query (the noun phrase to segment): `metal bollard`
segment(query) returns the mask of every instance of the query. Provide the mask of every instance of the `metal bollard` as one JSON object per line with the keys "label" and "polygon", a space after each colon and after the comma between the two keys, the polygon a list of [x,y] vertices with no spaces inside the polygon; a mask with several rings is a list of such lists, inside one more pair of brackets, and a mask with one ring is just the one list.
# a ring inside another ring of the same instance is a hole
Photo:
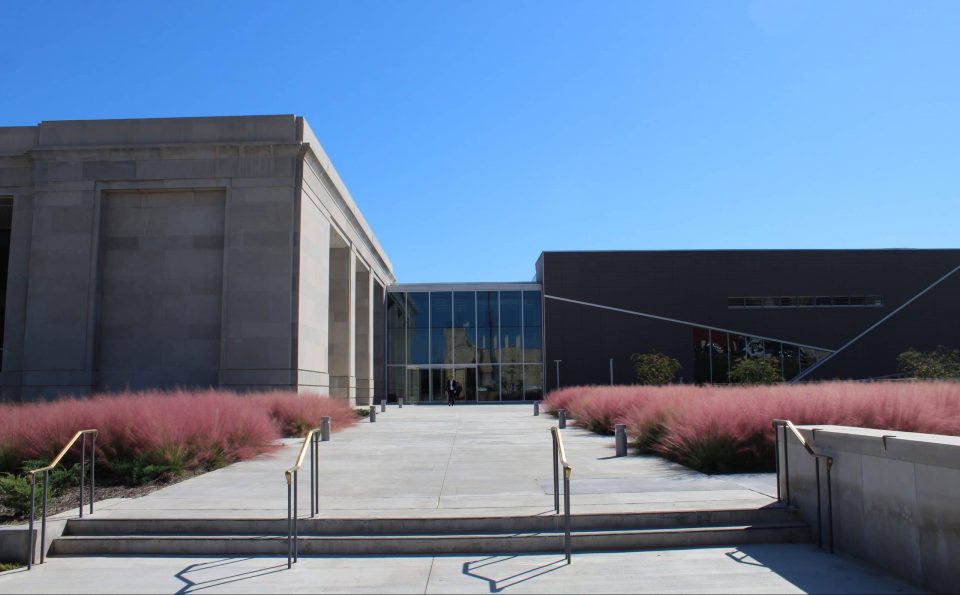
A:
{"label": "metal bollard", "polygon": [[619,457],[627,456],[627,437],[625,424],[615,424],[615,436],[616,456]]}
{"label": "metal bollard", "polygon": [[376,420],[376,405],[371,404],[373,405],[370,405],[370,410],[369,419],[371,423],[375,422]]}
{"label": "metal bollard", "polygon": [[566,429],[566,413],[565,409],[558,409],[558,419],[559,417],[558,425],[559,429]]}
{"label": "metal bollard", "polygon": [[539,401],[535,401],[533,404],[533,411],[534,411],[533,415],[535,416],[539,416],[540,414],[540,405]]}
{"label": "metal bollard", "polygon": [[402,408],[404,403],[404,398],[402,397],[398,397],[398,404],[399,408]]}
{"label": "metal bollard", "polygon": [[386,404],[387,400],[386,397],[382,397],[381,400],[381,412],[385,412],[386,410]]}
{"label": "metal bollard", "polygon": [[330,424],[331,418],[328,416],[323,416],[321,419],[321,441],[330,441],[331,426]]}

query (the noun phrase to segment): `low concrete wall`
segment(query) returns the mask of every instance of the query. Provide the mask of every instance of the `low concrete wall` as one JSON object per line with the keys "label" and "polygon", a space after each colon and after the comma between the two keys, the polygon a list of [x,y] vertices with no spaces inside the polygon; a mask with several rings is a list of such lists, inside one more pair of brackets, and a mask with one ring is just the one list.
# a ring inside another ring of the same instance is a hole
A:
{"label": "low concrete wall", "polygon": [[[960,471],[960,438],[945,436],[838,426],[801,426],[800,431],[816,451],[832,456],[833,535],[836,550],[864,559],[883,569],[922,586],[941,592],[954,592],[960,584]],[[790,501],[800,507],[802,516],[817,530],[817,510],[814,460],[793,436],[788,436],[789,478]],[[829,546],[828,494],[825,464],[821,463],[820,471],[823,512],[823,544]],[[786,498],[787,478],[781,477],[781,490]],[[786,463],[782,455],[781,467]]]}
{"label": "low concrete wall", "polygon": [[[25,529],[0,529],[0,561],[11,562],[16,562],[26,564],[29,557],[29,531]],[[35,529],[35,535],[39,532]]]}
{"label": "low concrete wall", "polygon": [[[29,555],[29,532],[27,524],[5,527],[0,530],[0,560],[16,562],[27,564]],[[49,552],[53,541],[62,535],[66,526],[66,518],[48,518],[45,539],[43,546],[44,556]],[[35,524],[33,537],[35,542],[39,545],[41,530],[39,519]],[[40,548],[36,552],[36,562],[40,561]]]}

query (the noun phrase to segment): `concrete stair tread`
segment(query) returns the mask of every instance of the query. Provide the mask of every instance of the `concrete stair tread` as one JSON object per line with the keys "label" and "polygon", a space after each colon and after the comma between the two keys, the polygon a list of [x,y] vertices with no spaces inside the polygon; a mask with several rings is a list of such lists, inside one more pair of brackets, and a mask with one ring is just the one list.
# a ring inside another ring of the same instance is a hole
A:
{"label": "concrete stair tread", "polygon": [[[299,517],[298,522],[301,535],[342,535],[351,534],[373,536],[411,534],[470,534],[536,532],[563,530],[564,516],[551,513],[547,515],[494,517],[402,518],[383,519]],[[705,511],[674,511],[663,513],[601,514],[593,513],[571,515],[572,529],[576,531],[597,531],[651,529],[687,526],[742,525],[795,521],[798,517],[795,509],[787,507],[768,507],[759,509],[754,508]],[[64,535],[92,535],[181,534],[199,535],[208,534],[286,534],[287,519],[277,517],[254,519],[123,519],[103,518],[73,519],[68,521]]]}
{"label": "concrete stair tread", "polygon": [[[325,535],[299,534],[300,540],[382,540],[459,539],[514,538],[537,536],[564,535],[564,530],[489,532],[481,533],[419,533],[364,535],[342,534]],[[782,523],[762,523],[743,525],[723,525],[668,527],[648,529],[584,530],[571,530],[572,536],[629,535],[652,535],[668,533],[691,533],[717,531],[736,531],[786,529],[805,529],[809,527],[806,523],[798,521]],[[154,534],[112,535],[73,535],[60,537],[59,540],[75,541],[148,539],[170,541],[176,540],[257,539],[287,539],[287,534],[244,534]]]}

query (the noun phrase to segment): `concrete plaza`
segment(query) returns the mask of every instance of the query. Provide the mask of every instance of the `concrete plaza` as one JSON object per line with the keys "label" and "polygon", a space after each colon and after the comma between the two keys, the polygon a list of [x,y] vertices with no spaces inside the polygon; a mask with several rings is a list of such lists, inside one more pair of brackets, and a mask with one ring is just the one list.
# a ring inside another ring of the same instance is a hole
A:
{"label": "concrete plaza", "polygon": [[[435,593],[546,592],[795,592],[892,593],[916,592],[915,588],[855,560],[829,554],[810,544],[770,544],[574,554],[572,566],[565,565],[561,555],[341,556],[305,556],[289,571],[284,557],[252,556],[53,557],[32,571],[18,570],[0,575],[0,592],[140,592],[144,593],[231,592],[401,592]],[[550,439],[548,430],[557,420],[547,416],[533,417],[531,406],[408,406],[399,410],[394,404],[373,423],[367,422],[333,435],[332,441],[321,445],[321,518],[360,518],[542,515],[553,513]],[[573,468],[572,505],[574,513],[672,511],[762,507],[774,502],[772,476],[709,477],[655,457],[613,458],[613,439],[568,427],[563,436]],[[276,453],[200,476],[140,498],[101,502],[95,518],[282,518],[286,512],[284,469],[292,463],[299,444],[290,440]],[[307,513],[305,473],[301,485],[301,514]]]}
{"label": "concrete plaza", "polygon": [[21,569],[0,575],[0,593],[188,593],[192,592],[255,593],[740,593],[917,593],[915,588],[850,559],[826,553],[811,545],[757,545],[736,547],[576,554],[572,565],[565,565],[561,555],[413,557],[305,557],[289,571],[284,558],[254,557],[223,558],[165,557],[55,558],[29,572]]}
{"label": "concrete plaza", "polygon": [[[551,440],[548,430],[557,420],[547,415],[533,416],[530,405],[391,406],[372,423],[362,420],[358,426],[336,434],[320,447],[320,513],[321,517],[488,516],[545,514],[552,511],[553,501]],[[710,477],[654,456],[615,457],[613,439],[570,427],[563,434],[573,471],[571,486],[573,512],[633,512],[760,507],[775,502],[775,483],[772,475]],[[286,515],[286,487],[282,471],[294,463],[301,440],[285,440],[285,446],[273,454],[199,476],[137,499],[109,501],[99,507],[98,516],[114,518],[210,517],[215,518],[274,518]],[[307,513],[309,488],[308,472],[300,475],[300,510]]]}

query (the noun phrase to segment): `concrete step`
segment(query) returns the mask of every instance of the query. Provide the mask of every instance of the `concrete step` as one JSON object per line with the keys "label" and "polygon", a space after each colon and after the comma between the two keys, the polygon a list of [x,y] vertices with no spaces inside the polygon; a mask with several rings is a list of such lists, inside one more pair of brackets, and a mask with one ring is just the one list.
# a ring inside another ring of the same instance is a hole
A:
{"label": "concrete step", "polygon": [[[563,551],[563,531],[552,530],[532,533],[514,531],[499,533],[459,534],[339,535],[300,535],[299,552],[303,555],[417,555],[539,553]],[[613,550],[628,550],[751,544],[760,543],[789,543],[810,541],[810,530],[804,522],[791,522],[744,525],[699,526],[646,529],[595,531],[575,531],[572,535],[572,547],[575,552]],[[262,535],[140,535],[64,536],[54,541],[50,555],[65,556],[122,555],[284,555],[288,552],[286,536],[274,533]]]}
{"label": "concrete step", "polygon": [[[563,516],[550,513],[541,516],[397,518],[299,518],[298,525],[300,536],[349,535],[365,536],[430,534],[437,535],[519,533],[558,531],[563,530]],[[574,531],[609,531],[701,526],[746,525],[795,522],[798,518],[796,509],[780,505],[770,507],[703,511],[682,511],[612,514],[574,514],[570,519]],[[202,535],[208,536],[225,535],[286,535],[287,519],[133,519],[87,518],[69,520],[63,534],[69,536]]]}

